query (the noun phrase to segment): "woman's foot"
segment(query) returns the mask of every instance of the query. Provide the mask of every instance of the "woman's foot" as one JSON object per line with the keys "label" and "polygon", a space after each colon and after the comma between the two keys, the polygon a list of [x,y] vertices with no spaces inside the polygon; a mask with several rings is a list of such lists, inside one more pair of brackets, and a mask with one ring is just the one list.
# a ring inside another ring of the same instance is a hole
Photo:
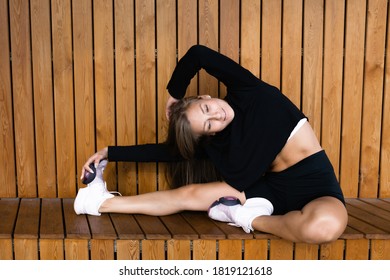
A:
{"label": "woman's foot", "polygon": [[74,209],[77,214],[87,214],[91,215],[100,216],[101,214],[99,211],[100,206],[102,205],[104,201],[115,196],[107,190],[106,184],[103,178],[103,173],[108,161],[103,159],[98,165],[95,170],[95,179],[84,188],[81,188],[78,193],[74,202]]}
{"label": "woman's foot", "polygon": [[74,204],[74,209],[77,215],[83,214],[87,214],[91,215],[100,216],[101,214],[99,211],[100,206],[102,205],[104,201],[115,196],[108,191],[105,182],[91,182],[87,187],[80,189],[75,199]]}
{"label": "woman's foot", "polygon": [[238,199],[238,203],[233,203],[234,200],[230,197],[225,198],[221,198],[217,201],[213,203],[210,207],[208,211],[209,217],[215,220],[226,222],[233,226],[242,227],[245,232],[249,233],[253,231],[252,224],[253,220],[257,217],[266,215],[270,216],[273,212],[273,207],[272,203],[268,200],[264,198],[253,198],[247,199],[244,205],[240,204]]}

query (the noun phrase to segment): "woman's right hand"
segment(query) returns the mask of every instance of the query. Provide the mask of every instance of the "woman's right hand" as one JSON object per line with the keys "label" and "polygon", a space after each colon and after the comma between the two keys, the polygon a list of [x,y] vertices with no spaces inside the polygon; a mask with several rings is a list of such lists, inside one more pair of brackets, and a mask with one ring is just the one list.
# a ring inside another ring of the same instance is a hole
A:
{"label": "woman's right hand", "polygon": [[108,155],[108,147],[106,147],[92,155],[86,162],[83,167],[82,170],[80,179],[83,180],[86,171],[93,173],[93,170],[88,166],[92,163],[94,163],[95,167],[97,167],[100,161],[104,159],[107,159]]}

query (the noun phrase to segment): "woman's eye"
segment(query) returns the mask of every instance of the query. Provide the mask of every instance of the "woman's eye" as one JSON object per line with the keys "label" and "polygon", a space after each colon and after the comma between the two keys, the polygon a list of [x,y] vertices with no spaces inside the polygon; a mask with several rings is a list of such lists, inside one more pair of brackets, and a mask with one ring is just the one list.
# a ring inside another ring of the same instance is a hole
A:
{"label": "woman's eye", "polygon": [[205,110],[207,114],[209,112],[209,108],[208,105],[205,105]]}

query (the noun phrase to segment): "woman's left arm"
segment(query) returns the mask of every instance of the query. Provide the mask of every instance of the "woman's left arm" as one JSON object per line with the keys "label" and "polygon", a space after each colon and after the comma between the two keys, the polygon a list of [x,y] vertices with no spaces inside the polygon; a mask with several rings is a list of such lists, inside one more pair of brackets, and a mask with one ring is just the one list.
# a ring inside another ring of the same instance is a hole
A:
{"label": "woman's left arm", "polygon": [[174,71],[168,84],[167,88],[171,96],[176,99],[184,98],[186,90],[192,79],[201,68],[205,69],[208,73],[216,78],[230,88],[239,87],[248,87],[257,85],[262,82],[249,71],[228,57],[202,45],[195,45],[189,49],[185,55],[179,61]]}

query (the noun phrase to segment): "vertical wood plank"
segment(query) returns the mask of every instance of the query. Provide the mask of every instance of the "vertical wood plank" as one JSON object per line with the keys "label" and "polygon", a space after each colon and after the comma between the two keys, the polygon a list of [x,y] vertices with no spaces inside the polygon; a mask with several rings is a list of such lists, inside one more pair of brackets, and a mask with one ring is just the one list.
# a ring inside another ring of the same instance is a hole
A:
{"label": "vertical wood plank", "polygon": [[89,255],[88,240],[78,239],[67,238],[66,240],[65,238],[65,259],[68,260],[87,260],[89,259]]}
{"label": "vertical wood plank", "polygon": [[[87,0],[72,1],[73,29],[73,41],[74,63],[74,82],[76,129],[76,146],[77,150],[76,161],[76,173],[80,174],[82,167],[86,161],[95,151],[95,108],[94,104],[93,59],[92,8],[92,2]],[[80,181],[77,179],[78,185],[80,185]]]}
{"label": "vertical wood plank", "polygon": [[350,240],[346,240],[345,255],[345,259],[348,260],[368,260],[369,252],[369,240],[367,239],[361,239],[357,240],[349,239]]}
{"label": "vertical wood plank", "polygon": [[167,259],[170,260],[190,260],[191,258],[191,247],[190,240],[178,240],[172,239],[167,241]]}
{"label": "vertical wood plank", "polygon": [[140,258],[140,241],[138,240],[118,240],[116,241],[117,249],[117,260],[139,260]]}
{"label": "vertical wood plank", "polygon": [[215,260],[217,256],[216,253],[217,248],[216,245],[216,240],[211,240],[199,239],[193,241],[193,259],[196,260]]}
{"label": "vertical wood plank", "polygon": [[165,240],[143,240],[142,243],[142,260],[165,260]]}
{"label": "vertical wood plank", "polygon": [[267,260],[268,256],[268,239],[254,239],[252,240],[244,240],[244,259],[247,260]]}
{"label": "vertical wood plank", "polygon": [[231,240],[227,239],[225,240],[219,240],[218,243],[219,244],[218,251],[218,260],[242,260],[243,254],[242,247],[242,240]]}
{"label": "vertical wood plank", "polygon": [[0,197],[15,197],[17,193],[16,187],[15,168],[15,148],[14,139],[13,116],[12,108],[13,104],[11,88],[10,38],[9,29],[8,2],[10,2],[6,0],[0,0],[0,35],[1,33],[0,39],[0,98],[0,124],[0,142],[3,146],[0,150],[0,168],[2,176],[0,176]]}
{"label": "vertical wood plank", "polygon": [[14,239],[14,246],[15,260],[37,260],[39,259],[38,246],[38,239],[30,239],[22,238],[20,239]]}
{"label": "vertical wood plank", "polygon": [[33,74],[34,94],[35,130],[37,162],[38,197],[56,197],[56,186],[55,157],[54,122],[52,67],[51,62],[52,55],[51,50],[50,8],[50,0],[34,0],[30,2],[31,18]]}
{"label": "vertical wood plank", "polygon": [[345,45],[344,72],[343,100],[342,123],[342,146],[340,164],[340,182],[345,196],[350,197],[357,197],[359,181],[360,144],[362,99],[363,77],[364,47],[365,39],[365,23],[366,1],[361,0],[359,1],[347,1],[346,12]]}
{"label": "vertical wood plank", "polygon": [[219,35],[218,24],[218,16],[219,12],[218,5],[218,0],[198,0],[199,6],[199,43],[207,46],[213,49],[218,50],[218,39]]}
{"label": "vertical wood plank", "polygon": [[262,3],[262,14],[261,53],[261,78],[266,82],[280,89],[280,77],[281,71],[280,67],[281,55],[281,28],[282,4],[280,0],[264,0]]}
{"label": "vertical wood plank", "polygon": [[302,0],[285,0],[283,3],[283,24],[282,31],[283,29],[282,40],[282,68],[281,91],[299,108],[301,108],[301,85],[302,63],[302,25],[303,5]]}
{"label": "vertical wood plank", "polygon": [[303,46],[303,89],[302,110],[308,117],[318,139],[320,139],[321,127],[322,101],[322,79],[318,77],[322,77],[323,47],[323,15],[324,5],[323,0],[304,1],[304,7]]}
{"label": "vertical wood plank", "polygon": [[95,239],[91,239],[91,260],[114,260],[114,240]]}
{"label": "vertical wood plank", "polygon": [[260,38],[261,30],[260,32],[261,23],[260,19],[261,7],[261,1],[255,0],[241,0],[241,59],[241,64],[255,75],[260,78]]}
{"label": "vertical wood plank", "polygon": [[[96,141],[97,151],[109,145],[115,145],[115,106],[114,63],[114,49],[113,16],[113,2],[108,0],[93,1],[94,20],[93,21],[94,27],[95,73],[95,95],[96,117]],[[105,170],[105,179],[110,190],[115,189],[116,183],[115,168],[115,164],[108,164]]]}
{"label": "vertical wood plank", "polygon": [[[157,0],[156,6],[157,22],[157,103],[157,123],[158,131],[157,129],[158,142],[161,143],[166,140],[167,134],[168,122],[166,116],[166,102],[169,96],[168,92],[166,89],[167,84],[176,65],[176,0]],[[161,163],[158,166],[158,171],[159,175],[158,180],[158,190],[164,190],[169,189],[168,183],[165,179],[165,165]]]}
{"label": "vertical wood plank", "polygon": [[[228,0],[226,1],[221,1],[220,4],[220,52],[225,55],[229,57],[238,63],[239,63],[240,23],[240,0]],[[223,99],[226,95],[226,87],[220,83],[220,90],[219,97]]]}
{"label": "vertical wood plank", "polygon": [[[218,24],[218,13],[219,13],[217,0],[199,0],[199,44],[205,45],[214,50],[218,50],[218,39],[219,35]],[[199,95],[209,95],[213,97],[218,97],[218,82],[215,78],[208,74],[202,69],[199,73]]]}
{"label": "vertical wood plank", "polygon": [[64,260],[64,240],[62,239],[40,239],[39,242],[40,260]]}
{"label": "vertical wood plank", "polygon": [[2,248],[0,251],[0,260],[13,260],[13,241],[10,237],[10,239],[0,239],[0,247]]}
{"label": "vertical wood plank", "polygon": [[383,0],[368,1],[367,11],[367,30],[364,76],[364,83],[362,127],[361,160],[360,166],[361,174],[359,192],[359,197],[377,197],[378,193],[378,183],[381,127],[382,115],[383,81],[385,42],[387,13],[387,1]]}
{"label": "vertical wood plank", "polygon": [[332,0],[325,3],[325,15],[324,54],[323,95],[322,129],[321,134],[321,142],[322,146],[326,151],[329,158],[334,168],[337,177],[339,177],[339,164],[340,154],[341,132],[342,95],[343,67],[344,37],[344,19],[345,9],[343,1]]}
{"label": "vertical wood plank", "polygon": [[317,260],[319,257],[319,246],[314,244],[297,243],[295,244],[294,255],[294,259],[297,260]]}
{"label": "vertical wood plank", "polygon": [[390,240],[381,240],[377,239],[379,240],[371,240],[371,244],[370,259],[373,260],[390,260]]}
{"label": "vertical wood plank", "polygon": [[[152,143],[156,143],[156,86],[155,79],[156,75],[155,48],[155,13],[153,0],[148,0],[144,1],[136,1],[135,5],[136,11],[136,73],[137,95],[137,120],[138,144]],[[156,177],[156,163],[141,163],[137,166],[139,171],[138,178],[138,192],[141,193],[156,191],[157,178]]]}
{"label": "vertical wood plank", "polygon": [[293,258],[293,243],[289,241],[281,239],[274,239],[270,240],[270,260],[292,260]]}
{"label": "vertical wood plank", "polygon": [[52,28],[53,50],[53,71],[54,87],[56,146],[58,193],[58,197],[74,197],[76,193],[75,149],[74,105],[73,84],[72,38],[71,15],[70,1],[52,0]]}
{"label": "vertical wood plank", "polygon": [[320,259],[323,260],[343,260],[344,258],[344,240],[337,240],[337,241],[327,244],[320,245]]}
{"label": "vertical wood plank", "polygon": [[385,81],[383,101],[383,111],[382,128],[381,151],[380,160],[381,158],[380,167],[380,178],[379,197],[390,197],[390,46],[390,21],[388,20],[387,34],[386,53],[385,55],[386,59],[385,66],[386,64],[385,73]]}
{"label": "vertical wood plank", "polygon": [[[178,59],[180,59],[188,50],[192,45],[198,44],[198,25],[197,14],[198,8],[197,1],[187,0],[177,0],[178,12],[177,11],[178,23],[178,36],[177,40],[178,48]],[[193,96],[197,95],[198,91],[197,81],[197,77],[194,77],[191,82],[187,89],[187,96]]]}
{"label": "vertical wood plank", "polygon": [[[132,145],[136,144],[136,125],[135,92],[135,62],[134,57],[135,53],[134,30],[134,2],[125,0],[114,1],[115,7],[115,54],[116,62],[115,66],[116,74],[116,103],[117,145]],[[133,195],[137,194],[136,181],[136,163],[118,163],[118,191],[123,195]]]}
{"label": "vertical wood plank", "polygon": [[30,25],[29,2],[20,0],[9,1],[11,42],[12,60],[12,81],[13,95],[15,136],[16,158],[16,166],[18,177],[18,197],[34,197],[37,195],[36,184],[36,176],[35,153],[33,103],[31,63]]}

